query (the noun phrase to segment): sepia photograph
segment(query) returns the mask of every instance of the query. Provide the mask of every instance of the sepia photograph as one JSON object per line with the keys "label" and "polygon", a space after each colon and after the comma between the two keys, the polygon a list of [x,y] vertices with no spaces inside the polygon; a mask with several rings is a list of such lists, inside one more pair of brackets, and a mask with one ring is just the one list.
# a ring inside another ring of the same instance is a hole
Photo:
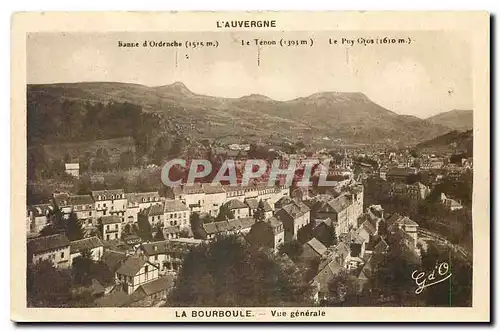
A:
{"label": "sepia photograph", "polygon": [[[25,182],[16,189],[25,192],[23,232],[25,257],[18,256],[24,271],[25,308],[155,308],[169,311],[172,319],[320,319],[328,319],[329,311],[356,307],[379,308],[474,308],[477,236],[489,242],[489,220],[476,220],[477,158],[490,158],[487,151],[476,152],[479,129],[488,130],[487,109],[477,106],[474,40],[459,29],[310,29],[280,30],[280,21],[271,15],[257,16],[221,15],[207,18],[212,30],[172,31],[29,31],[25,33],[24,124]],[[270,308],[266,315],[255,308]]]}

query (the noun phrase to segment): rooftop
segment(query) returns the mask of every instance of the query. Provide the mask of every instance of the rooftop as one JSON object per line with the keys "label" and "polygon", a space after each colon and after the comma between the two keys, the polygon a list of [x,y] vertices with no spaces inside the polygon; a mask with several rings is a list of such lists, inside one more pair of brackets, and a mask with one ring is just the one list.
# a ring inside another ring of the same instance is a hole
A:
{"label": "rooftop", "polygon": [[185,204],[178,200],[165,200],[164,205],[164,212],[172,212],[185,211],[189,211],[189,209]]}
{"label": "rooftop", "polygon": [[138,273],[145,264],[150,264],[141,258],[134,256],[130,256],[125,259],[115,273],[133,277],[134,276]]}
{"label": "rooftop", "polygon": [[102,216],[98,219],[100,219],[102,224],[105,225],[110,224],[114,224],[121,223],[121,220],[119,216],[113,215],[109,215],[111,216]]}
{"label": "rooftop", "polygon": [[88,250],[103,246],[102,242],[98,237],[94,236],[94,237],[87,238],[70,242],[70,250],[71,254],[80,252],[84,250]]}
{"label": "rooftop", "polygon": [[164,204],[162,203],[156,203],[140,211],[139,213],[146,216],[156,216],[163,215],[164,213]]}
{"label": "rooftop", "polygon": [[63,234],[57,234],[53,235],[40,237],[28,240],[27,245],[28,249],[28,253],[33,254],[41,253],[66,247],[70,245],[68,238]]}
{"label": "rooftop", "polygon": [[305,243],[305,245],[307,245],[312,248],[315,252],[321,256],[323,256],[327,250],[327,249],[320,241],[315,238],[312,238],[312,239]]}

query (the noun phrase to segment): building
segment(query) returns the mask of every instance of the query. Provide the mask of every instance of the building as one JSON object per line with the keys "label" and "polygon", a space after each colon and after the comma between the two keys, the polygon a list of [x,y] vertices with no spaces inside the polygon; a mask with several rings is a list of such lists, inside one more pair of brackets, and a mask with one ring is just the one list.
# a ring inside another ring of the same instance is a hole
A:
{"label": "building", "polygon": [[440,200],[441,198],[441,203],[448,209],[451,211],[453,211],[463,209],[463,205],[456,201],[456,200],[449,198],[443,193],[441,193]]}
{"label": "building", "polygon": [[424,200],[428,197],[430,193],[430,188],[419,182],[417,182],[411,185],[402,183],[393,183],[390,185],[389,196],[391,197],[408,198],[414,201]]}
{"label": "building", "polygon": [[247,217],[249,218],[231,219],[231,220],[208,223],[201,225],[195,232],[195,237],[201,239],[205,239],[209,240],[214,239],[217,235],[232,234],[246,234],[250,231],[252,226],[255,222],[254,218]]}
{"label": "building", "polygon": [[159,241],[150,243],[144,243],[139,247],[138,252],[145,260],[158,267],[160,275],[179,271],[185,255],[188,254],[191,248],[200,244],[204,241],[200,240],[190,239],[178,239],[174,241],[170,240]]}
{"label": "building", "polygon": [[68,268],[71,266],[70,251],[70,243],[67,237],[63,234],[57,234],[53,235],[40,237],[28,240],[27,244],[28,262],[35,264],[42,260],[50,260],[56,268]]}
{"label": "building", "polygon": [[120,217],[121,222],[125,222],[125,216],[127,209],[127,199],[123,189],[114,189],[112,190],[108,190],[92,191],[91,195],[95,203],[96,217],[107,216],[111,215]]}
{"label": "building", "polygon": [[99,218],[100,229],[103,239],[107,241],[114,240],[119,240],[121,237],[121,229],[122,223],[121,218],[116,215],[111,215],[109,216],[103,216]]}
{"label": "building", "polygon": [[311,283],[314,287],[314,292],[313,297],[315,301],[321,303],[329,298],[329,283],[338,275],[344,271],[344,267],[334,259],[330,259],[324,261],[320,263],[316,276],[312,279]]}
{"label": "building", "polygon": [[171,275],[165,275],[151,282],[145,283],[138,287],[134,293],[130,296],[132,300],[127,306],[132,307],[151,307],[158,303],[162,300],[166,300],[170,291],[174,285],[174,277]]}
{"label": "building", "polygon": [[94,225],[95,221],[95,216],[94,201],[90,195],[70,195],[68,198],[68,203],[71,207],[73,212],[75,213],[78,220],[82,222],[82,227]]}
{"label": "building", "polygon": [[54,206],[60,210],[63,215],[63,218],[68,219],[71,213],[75,213],[77,219],[81,221],[83,226],[91,226],[94,224],[96,215],[93,198],[89,195],[71,195],[67,193],[61,192],[63,193],[54,193],[53,198]]}
{"label": "building", "polygon": [[166,199],[164,203],[164,209],[163,213],[164,213],[163,223],[164,227],[173,226],[177,226],[181,229],[190,229],[190,213],[189,209],[185,204],[178,200],[170,200]]}
{"label": "building", "polygon": [[122,262],[127,258],[126,253],[119,251],[114,250],[106,249],[103,253],[101,260],[108,269],[114,275],[120,266]]}
{"label": "building", "polygon": [[391,168],[386,174],[386,178],[388,182],[401,183],[407,183],[408,177],[412,174],[416,174],[416,170],[415,170],[411,168],[401,168],[397,167],[399,168]]}
{"label": "building", "polygon": [[233,214],[235,218],[246,218],[250,216],[250,214],[249,207],[244,203],[238,199],[232,199],[226,203],[227,207]]}
{"label": "building", "polygon": [[251,244],[256,247],[265,247],[273,249],[276,249],[284,243],[284,230],[283,223],[278,219],[274,217],[271,217],[263,221],[254,223],[246,237]]}
{"label": "building", "polygon": [[39,232],[50,223],[50,216],[55,208],[50,204],[39,204],[37,205],[33,205],[28,207],[27,213],[28,223],[27,230],[28,232],[37,233]]}
{"label": "building", "polygon": [[284,225],[285,235],[285,241],[288,242],[297,239],[298,231],[310,223],[310,209],[307,205],[300,201],[293,201],[292,203],[284,206],[280,209],[276,211],[276,217],[280,219]]}
{"label": "building", "polygon": [[153,228],[158,227],[164,227],[164,220],[165,216],[164,209],[164,204],[163,203],[159,204],[155,204],[148,207],[138,213],[138,221],[139,223],[147,221]]}
{"label": "building", "polygon": [[119,283],[127,294],[131,294],[140,286],[158,279],[159,277],[159,269],[154,265],[150,263],[141,257],[129,256],[122,262],[116,272],[115,276]]}
{"label": "building", "polygon": [[169,195],[173,199],[181,201],[189,208],[190,212],[207,213],[213,216],[217,215],[222,204],[224,204],[234,199],[241,201],[245,201],[245,199],[254,199],[266,201],[271,206],[282,197],[289,196],[290,192],[289,188],[285,186],[268,186],[267,183],[252,184],[244,187],[240,186],[235,186],[215,184],[201,184],[195,183],[190,186],[179,186],[171,188]]}
{"label": "building", "polygon": [[301,257],[302,258],[306,260],[310,260],[319,259],[323,258],[327,252],[327,249],[325,245],[315,238],[313,237],[312,239],[307,242],[303,244],[302,249],[303,249]]}
{"label": "building", "polygon": [[202,207],[204,207],[205,193],[202,187],[199,183],[195,183],[191,186],[178,186],[171,188],[172,194],[174,200],[179,200],[186,205],[189,209],[190,213],[196,212],[201,214],[202,210]]}
{"label": "building", "polygon": [[65,172],[70,175],[78,178],[79,176],[79,163],[66,163],[65,166]]}
{"label": "building", "polygon": [[71,205],[69,200],[70,194],[63,192],[59,193],[54,193],[53,195],[53,199],[54,207],[58,209],[62,214],[63,218],[68,219],[72,211],[72,205]]}
{"label": "building", "polygon": [[[246,199],[245,202],[246,203],[249,214],[249,216],[252,217],[257,209],[260,201],[256,199],[252,198],[253,199]],[[264,215],[265,218],[269,218],[273,216],[273,209],[270,204],[266,201],[263,201]]]}
{"label": "building", "polygon": [[220,183],[214,184],[205,183],[201,185],[205,194],[204,201],[202,208],[202,212],[207,213],[212,216],[217,216],[219,212],[220,207],[226,202],[226,193]]}
{"label": "building", "polygon": [[361,193],[357,194],[344,193],[339,196],[328,201],[321,203],[317,215],[323,218],[327,217],[331,219],[337,235],[348,232],[352,228],[357,227],[357,221],[363,212],[363,198]]}
{"label": "building", "polygon": [[395,212],[387,221],[388,229],[391,231],[398,229],[404,232],[405,238],[404,237],[405,243],[409,248],[415,249],[417,247],[418,235],[418,229],[419,225],[408,217],[406,216],[402,216]]}
{"label": "building", "polygon": [[137,218],[139,211],[147,208],[154,204],[160,203],[161,199],[158,192],[147,192],[143,193],[128,193],[124,195],[127,201],[127,207],[125,217],[125,222],[130,223],[135,223],[138,221]]}
{"label": "building", "polygon": [[72,241],[70,243],[70,251],[71,263],[77,257],[81,256],[82,252],[86,250],[89,251],[93,260],[96,261],[100,260],[104,252],[103,243],[98,237],[94,236],[95,237],[85,238],[80,240]]}

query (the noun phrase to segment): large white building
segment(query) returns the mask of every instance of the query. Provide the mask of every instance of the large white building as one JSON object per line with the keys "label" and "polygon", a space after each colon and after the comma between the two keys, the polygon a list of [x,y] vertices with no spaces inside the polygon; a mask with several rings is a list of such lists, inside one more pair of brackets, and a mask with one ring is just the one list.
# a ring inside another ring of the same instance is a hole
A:
{"label": "large white building", "polygon": [[98,218],[103,216],[107,216],[111,215],[118,216],[122,222],[125,222],[125,216],[127,208],[127,199],[123,189],[115,189],[111,190],[92,191],[92,198],[94,199],[95,205],[96,217]]}
{"label": "large white building", "polygon": [[164,203],[164,227],[173,226],[177,226],[181,229],[190,228],[190,217],[189,208],[185,204],[178,200],[171,200],[167,199]]}
{"label": "large white building", "polygon": [[125,194],[127,202],[127,207],[125,215],[125,223],[134,223],[138,221],[138,215],[140,211],[150,207],[151,205],[155,204],[159,204],[162,200],[158,192],[147,192],[143,193],[129,193]]}
{"label": "large white building", "polygon": [[176,187],[172,188],[172,199],[179,200],[187,206],[190,212],[207,213],[216,217],[221,206],[235,199],[241,202],[251,199],[262,200],[272,206],[283,197],[287,197],[291,194],[289,187],[283,186],[268,186],[265,184],[250,185],[245,187],[237,186],[222,186],[219,184],[195,184],[191,186]]}

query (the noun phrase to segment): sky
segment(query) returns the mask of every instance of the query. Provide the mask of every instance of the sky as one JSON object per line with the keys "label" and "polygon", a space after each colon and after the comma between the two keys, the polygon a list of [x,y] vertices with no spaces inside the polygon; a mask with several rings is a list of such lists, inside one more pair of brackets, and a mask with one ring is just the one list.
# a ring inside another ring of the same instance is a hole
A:
{"label": "sky", "polygon": [[[261,94],[277,100],[288,100],[326,91],[349,92],[362,92],[379,105],[397,113],[412,115],[423,118],[454,109],[472,109],[472,73],[469,44],[459,33],[441,31],[373,32],[340,31],[326,32],[244,32],[128,32],[92,34],[82,33],[41,33],[29,34],[27,40],[27,83],[31,84],[94,81],[106,81],[135,83],[150,86],[166,85],[175,82],[182,82],[194,93],[224,97],[239,97],[251,94]],[[382,44],[364,45],[356,43],[352,46],[341,43],[342,39],[375,38],[387,36],[393,38],[411,38],[410,44]],[[255,38],[262,40],[313,40],[313,46],[285,47],[267,45],[255,46]],[[144,47],[128,48],[118,47],[118,42],[138,42],[141,46],[144,41],[171,42],[175,40],[183,44],[181,48],[163,47]],[[218,47],[185,48],[185,41],[218,41]],[[339,44],[330,44],[330,40],[338,40]],[[249,41],[250,45],[242,46],[242,41]]]}

